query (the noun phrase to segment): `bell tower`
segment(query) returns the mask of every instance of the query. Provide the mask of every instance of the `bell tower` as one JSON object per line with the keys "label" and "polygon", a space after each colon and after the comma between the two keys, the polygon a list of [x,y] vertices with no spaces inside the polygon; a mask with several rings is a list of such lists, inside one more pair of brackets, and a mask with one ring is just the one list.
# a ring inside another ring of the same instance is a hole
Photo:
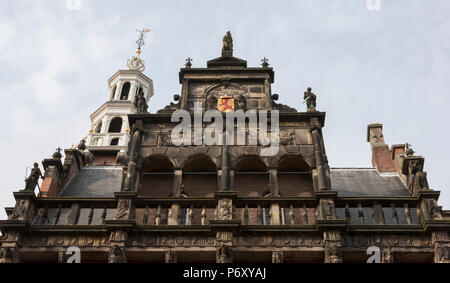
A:
{"label": "bell tower", "polygon": [[108,81],[108,86],[109,92],[107,101],[91,114],[91,129],[86,140],[86,146],[91,151],[105,150],[106,149],[125,150],[128,144],[130,133],[127,115],[138,113],[136,97],[141,91],[147,103],[154,94],[153,85],[153,81],[145,75],[143,73],[145,69],[145,61],[140,57],[141,51],[141,46],[144,45],[144,35],[151,30],[143,29],[140,33],[136,55],[127,60],[126,65],[127,69],[117,71]]}

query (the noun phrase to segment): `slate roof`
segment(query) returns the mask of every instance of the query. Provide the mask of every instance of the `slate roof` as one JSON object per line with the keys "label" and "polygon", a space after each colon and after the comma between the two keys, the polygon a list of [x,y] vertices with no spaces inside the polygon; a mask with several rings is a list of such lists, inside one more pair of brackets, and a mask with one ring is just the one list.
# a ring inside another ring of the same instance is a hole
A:
{"label": "slate roof", "polygon": [[[408,197],[412,195],[402,181],[397,173],[379,173],[376,169],[370,168],[366,169],[354,168],[333,168],[331,171],[331,176],[332,190],[338,191],[338,197]],[[120,191],[123,171],[121,167],[95,166],[97,167],[87,167],[83,168],[75,175],[71,179],[61,193],[60,196],[65,197],[114,197],[114,192]]]}
{"label": "slate roof", "polygon": [[114,197],[114,192],[119,192],[121,186],[123,170],[119,167],[95,166],[97,167],[88,167],[82,168],[79,172],[75,174],[65,187],[59,196],[64,197],[84,197],[88,198],[97,197]]}
{"label": "slate roof", "polygon": [[361,169],[357,168],[336,168],[331,170],[331,185],[333,190],[338,191],[338,197],[407,197],[412,196],[397,173],[380,173],[374,168]]}

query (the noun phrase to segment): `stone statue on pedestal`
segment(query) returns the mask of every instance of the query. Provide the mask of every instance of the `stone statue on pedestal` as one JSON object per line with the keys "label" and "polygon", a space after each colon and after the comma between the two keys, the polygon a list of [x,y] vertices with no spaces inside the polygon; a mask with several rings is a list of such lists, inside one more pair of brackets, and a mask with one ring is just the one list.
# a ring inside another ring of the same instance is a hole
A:
{"label": "stone statue on pedestal", "polygon": [[146,114],[147,112],[148,106],[145,98],[144,95],[143,89],[139,86],[138,87],[136,93],[134,104],[135,108],[136,107],[138,115],[139,114]]}
{"label": "stone statue on pedestal", "polygon": [[43,176],[38,164],[39,163],[34,163],[34,166],[28,178],[25,180],[26,184],[25,191],[34,191],[35,188],[38,184],[39,177],[43,179]]}
{"label": "stone statue on pedestal", "polygon": [[223,43],[222,56],[232,56],[233,54],[233,40],[230,31],[228,31],[224,37],[223,39]]}
{"label": "stone statue on pedestal", "polygon": [[308,87],[307,92],[304,93],[304,103],[306,103],[307,107],[307,112],[316,112],[316,95],[313,93],[311,88],[309,88]]}

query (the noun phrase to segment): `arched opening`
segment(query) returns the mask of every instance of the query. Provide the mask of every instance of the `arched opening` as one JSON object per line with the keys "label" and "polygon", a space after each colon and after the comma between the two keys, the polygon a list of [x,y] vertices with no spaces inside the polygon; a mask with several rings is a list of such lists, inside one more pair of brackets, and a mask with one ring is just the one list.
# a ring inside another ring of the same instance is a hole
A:
{"label": "arched opening", "polygon": [[199,156],[189,160],[185,165],[183,169],[183,176],[184,192],[187,196],[192,197],[213,197],[214,193],[217,189],[217,169],[215,163],[207,156]]}
{"label": "arched opening", "polygon": [[115,117],[111,122],[109,128],[108,133],[120,133],[121,131],[123,121],[122,118],[118,117]]}
{"label": "arched opening", "polygon": [[284,159],[279,163],[278,170],[278,186],[280,194],[283,196],[308,197],[312,197],[314,189],[313,184],[311,169],[304,159],[299,156],[292,156]]}
{"label": "arched opening", "polygon": [[121,93],[120,100],[127,100],[128,98],[131,86],[130,82],[127,82],[123,85]]}
{"label": "arched opening", "polygon": [[172,163],[167,157],[163,156],[153,156],[146,159],[142,166],[140,174],[139,191],[139,195],[143,197],[150,198],[158,197],[163,198],[167,198],[172,193],[173,187],[173,182],[174,168]]}
{"label": "arched opening", "polygon": [[260,197],[265,194],[265,192],[269,191],[269,184],[268,169],[266,165],[259,157],[255,156],[248,156],[239,161],[235,167],[234,187],[240,197]]}
{"label": "arched opening", "polygon": [[100,133],[102,128],[102,124],[103,126],[102,122],[99,122],[95,128],[95,133]]}
{"label": "arched opening", "polygon": [[118,146],[120,141],[120,138],[115,138],[111,140],[110,145],[113,146]]}

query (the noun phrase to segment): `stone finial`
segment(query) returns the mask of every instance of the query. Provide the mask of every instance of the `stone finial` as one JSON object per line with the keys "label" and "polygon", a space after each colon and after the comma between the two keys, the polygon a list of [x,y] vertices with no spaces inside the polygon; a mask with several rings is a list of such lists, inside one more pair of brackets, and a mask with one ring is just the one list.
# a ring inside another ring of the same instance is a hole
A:
{"label": "stone finial", "polygon": [[261,64],[263,68],[268,68],[269,66],[268,60],[269,61],[266,57],[265,57],[261,60],[262,64]]}
{"label": "stone finial", "polygon": [[412,149],[411,144],[407,143],[405,143],[406,150],[405,151],[406,156],[413,156],[415,153],[416,152]]}
{"label": "stone finial", "polygon": [[81,140],[77,147],[78,150],[82,151],[86,150],[87,146],[86,148],[86,140],[84,139],[82,140]]}
{"label": "stone finial", "polygon": [[56,152],[51,156],[55,159],[60,159],[62,158],[62,154],[61,153],[62,150],[59,146],[56,150]]}
{"label": "stone finial", "polygon": [[189,57],[186,59],[185,68],[190,68],[192,67],[192,63],[193,59]]}

